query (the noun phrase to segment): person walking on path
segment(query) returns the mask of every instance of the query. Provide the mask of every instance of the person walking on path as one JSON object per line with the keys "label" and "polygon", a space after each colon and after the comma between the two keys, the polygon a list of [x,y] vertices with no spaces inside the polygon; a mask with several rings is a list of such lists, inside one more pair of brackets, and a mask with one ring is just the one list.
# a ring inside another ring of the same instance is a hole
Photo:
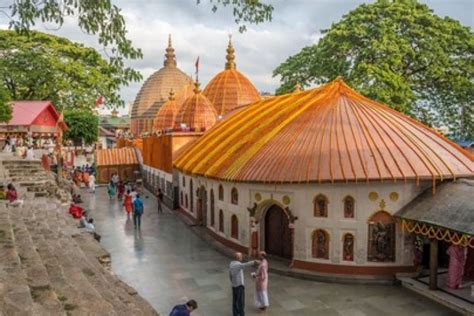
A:
{"label": "person walking on path", "polygon": [[129,190],[128,189],[124,196],[124,200],[123,205],[126,211],[127,215],[131,215],[129,214],[131,213],[133,208],[132,204],[132,200],[131,191]]}
{"label": "person walking on path", "polygon": [[163,208],[162,206],[164,195],[161,189],[159,188],[158,187],[157,197],[158,213],[163,213]]}
{"label": "person walking on path", "polygon": [[255,300],[256,307],[263,311],[267,309],[269,305],[268,292],[268,262],[266,259],[266,254],[263,250],[259,254],[260,264],[259,264],[256,272],[251,275],[255,278],[256,285]]}
{"label": "person walking on path", "polygon": [[139,194],[137,194],[135,199],[133,203],[133,213],[134,227],[140,229],[141,227],[141,216],[143,215],[144,211],[144,206]]}
{"label": "person walking on path", "polygon": [[191,313],[198,308],[197,302],[194,300],[189,300],[186,304],[178,305],[174,306],[174,307],[170,313],[169,316],[190,316]]}
{"label": "person walking on path", "polygon": [[95,177],[93,173],[91,173],[89,177],[89,187],[91,191],[91,193],[95,194],[96,190],[96,184],[95,186],[96,181]]}
{"label": "person walking on path", "polygon": [[109,196],[109,198],[111,201],[114,197],[116,193],[116,187],[113,181],[111,180],[108,185],[107,187],[107,191]]}
{"label": "person walking on path", "polygon": [[114,173],[111,178],[111,179],[114,184],[116,188],[117,186],[119,181],[119,177],[117,173]]}
{"label": "person walking on path", "polygon": [[232,261],[229,266],[229,275],[232,287],[232,295],[233,299],[232,302],[232,306],[233,316],[245,316],[245,295],[244,278],[243,269],[254,265],[259,263],[259,261],[250,261],[246,263],[242,263],[242,253],[236,251],[235,256],[235,260]]}
{"label": "person walking on path", "polygon": [[117,194],[117,196],[118,200],[122,200],[123,197],[125,192],[125,186],[122,181],[119,181],[117,185],[118,196]]}

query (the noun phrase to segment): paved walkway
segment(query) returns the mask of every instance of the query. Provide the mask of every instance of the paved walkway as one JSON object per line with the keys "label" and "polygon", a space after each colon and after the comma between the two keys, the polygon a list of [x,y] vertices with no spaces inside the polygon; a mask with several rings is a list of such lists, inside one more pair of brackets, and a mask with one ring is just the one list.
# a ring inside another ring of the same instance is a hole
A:
{"label": "paved walkway", "polygon": [[[108,200],[104,188],[100,188],[95,196],[84,193],[86,198],[85,207],[89,206],[98,231],[102,236],[102,244],[112,255],[112,270],[133,287],[156,308],[161,315],[167,315],[174,304],[180,303],[192,298],[198,302],[199,308],[193,315],[220,316],[231,315],[231,294],[227,270],[229,259],[211,248],[197,236],[170,211],[158,215],[156,211],[156,200],[151,195],[145,199],[145,210],[141,232],[135,231],[131,219],[126,216],[119,202]],[[359,316],[370,315],[413,315],[417,316],[438,315],[457,315],[442,306],[400,287],[377,285],[345,285],[307,281],[270,274],[270,308],[267,314],[272,316],[289,315],[325,315]],[[253,306],[254,287],[248,271],[246,275],[246,285],[247,315],[260,315]]]}

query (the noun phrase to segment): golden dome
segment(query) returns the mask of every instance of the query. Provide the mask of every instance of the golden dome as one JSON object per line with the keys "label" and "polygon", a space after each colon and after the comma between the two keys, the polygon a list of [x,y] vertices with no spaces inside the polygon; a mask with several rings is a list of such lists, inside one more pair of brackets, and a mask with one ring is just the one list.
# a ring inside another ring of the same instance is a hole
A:
{"label": "golden dome", "polygon": [[199,88],[199,83],[196,83],[193,96],[185,100],[176,116],[174,129],[180,129],[184,123],[187,128],[197,131],[203,131],[208,129],[216,123],[217,119],[217,114],[212,104],[201,92]]}
{"label": "golden dome", "polygon": [[474,176],[474,156],[425,125],[386,106],[360,95],[345,84],[340,78],[316,89],[288,94],[256,102],[230,115],[196,141],[174,161],[174,166],[183,172],[231,181],[278,183],[338,182],[358,181],[437,180]]}
{"label": "golden dome", "polygon": [[260,100],[261,98],[257,90],[248,78],[236,69],[234,50],[230,38],[229,40],[226,58],[225,70],[217,74],[208,84],[202,93],[212,102],[218,114],[219,115],[224,115],[238,108]]}
{"label": "golden dome", "polygon": [[[169,92],[172,88],[175,91],[180,91],[182,87],[188,83],[192,82],[191,78],[177,67],[176,58],[172,44],[170,35],[165,56],[164,67],[152,74],[145,82],[137,95],[131,110],[131,117],[132,121],[142,119],[154,119],[161,105],[167,101]],[[139,135],[140,131],[131,131]]]}
{"label": "golden dome", "polygon": [[153,130],[158,130],[169,129],[173,128],[175,121],[176,116],[179,110],[186,99],[193,96],[193,84],[186,84],[176,96],[172,89],[170,92],[169,100],[164,103],[158,111],[155,118],[153,126]]}

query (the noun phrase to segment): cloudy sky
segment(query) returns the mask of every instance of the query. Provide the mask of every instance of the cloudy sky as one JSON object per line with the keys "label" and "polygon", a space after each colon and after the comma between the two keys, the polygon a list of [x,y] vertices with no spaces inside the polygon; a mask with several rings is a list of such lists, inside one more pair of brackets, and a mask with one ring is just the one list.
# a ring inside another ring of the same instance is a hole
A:
{"label": "cloudy sky", "polygon": [[[194,73],[195,58],[200,57],[200,81],[204,84],[224,67],[228,34],[232,34],[233,43],[236,50],[236,60],[238,69],[248,76],[259,91],[274,92],[280,80],[272,77],[272,70],[288,57],[300,51],[303,47],[316,42],[320,37],[320,29],[330,28],[330,24],[337,21],[346,13],[366,1],[356,0],[266,0],[275,6],[272,22],[255,26],[250,24],[247,31],[241,34],[233,21],[231,8],[220,8],[217,13],[212,13],[208,0],[201,0],[201,5],[196,5],[196,0],[112,0],[123,10],[130,38],[135,46],[139,47],[143,50],[144,56],[143,60],[129,61],[128,64],[141,72],[144,80],[152,73],[162,67],[168,34],[172,34],[174,47],[177,55],[178,67],[189,74]],[[474,24],[474,0],[422,0],[427,4],[440,16],[449,16],[472,28]],[[37,28],[42,31],[53,33],[100,49],[94,36],[90,36],[80,31],[73,21],[68,20],[60,30],[51,31],[48,25],[39,24]],[[131,83],[122,89],[122,97],[128,103],[133,101],[142,83]],[[0,15],[0,28],[5,28],[8,22],[5,16]],[[10,3],[14,0],[0,0],[0,7]]]}

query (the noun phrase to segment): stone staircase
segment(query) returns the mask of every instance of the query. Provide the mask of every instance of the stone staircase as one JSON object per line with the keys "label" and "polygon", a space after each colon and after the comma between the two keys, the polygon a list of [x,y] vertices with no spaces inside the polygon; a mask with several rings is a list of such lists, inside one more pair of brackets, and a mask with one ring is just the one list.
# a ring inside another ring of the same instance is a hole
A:
{"label": "stone staircase", "polygon": [[2,160],[3,169],[5,170],[5,179],[9,182],[13,182],[20,193],[29,192],[28,196],[39,197],[54,196],[57,192],[57,187],[55,177],[43,169],[39,160],[10,159],[10,160]]}
{"label": "stone staircase", "polygon": [[135,290],[123,282],[110,271],[110,255],[90,235],[77,228],[77,222],[69,215],[67,203],[62,203],[55,197],[51,195],[51,177],[31,164],[3,161],[2,165],[9,169],[5,172],[15,185],[23,188],[27,198],[22,206],[12,207],[5,201],[0,201],[0,315],[158,315],[147,301],[140,297]]}

